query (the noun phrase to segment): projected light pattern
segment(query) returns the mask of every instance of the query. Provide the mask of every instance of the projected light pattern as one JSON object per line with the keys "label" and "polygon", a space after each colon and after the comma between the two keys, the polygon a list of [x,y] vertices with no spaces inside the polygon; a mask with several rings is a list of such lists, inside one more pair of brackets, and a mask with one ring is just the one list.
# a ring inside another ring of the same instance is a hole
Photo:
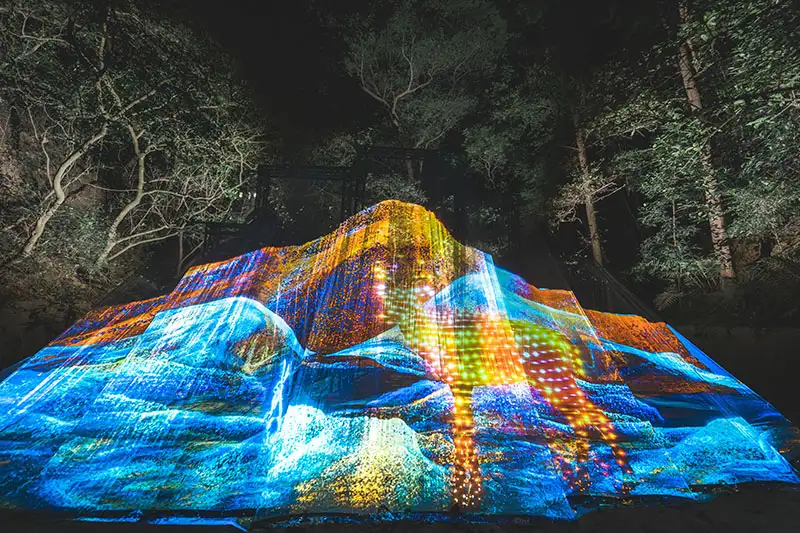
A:
{"label": "projected light pattern", "polygon": [[255,520],[297,514],[437,513],[455,510],[466,513],[574,518],[595,496],[635,503],[638,496],[699,497],[705,486],[758,481],[798,483],[789,461],[797,451],[797,431],[771,406],[666,325],[650,323],[641,318],[584,311],[570,292],[538,289],[494,265],[490,256],[455,242],[431,213],[410,204],[383,202],[351,218],[333,234],[301,246],[257,250],[231,260],[192,268],[172,293],[159,298],[92,312],[43,350],[6,372],[0,386],[0,501],[4,508],[66,511],[86,519],[131,519],[131,512],[160,513],[159,523],[183,521],[216,523],[241,516]]}

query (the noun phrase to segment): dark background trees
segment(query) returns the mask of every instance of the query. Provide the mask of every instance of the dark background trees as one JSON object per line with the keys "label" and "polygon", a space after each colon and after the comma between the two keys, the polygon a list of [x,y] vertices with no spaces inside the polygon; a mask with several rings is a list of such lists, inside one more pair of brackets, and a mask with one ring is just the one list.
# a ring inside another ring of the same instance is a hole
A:
{"label": "dark background trees", "polygon": [[[2,0],[0,7],[0,246],[4,323],[29,322],[41,331],[26,341],[15,324],[10,337],[16,354],[25,356],[116,287],[146,267],[172,276],[194,258],[203,238],[200,221],[243,221],[252,207],[255,169],[261,163],[351,165],[360,149],[376,146],[436,149],[448,153],[452,177],[433,185],[418,161],[399,161],[369,175],[367,201],[396,198],[425,204],[446,219],[454,212],[457,193],[468,219],[463,237],[537,283],[536,260],[542,239],[576,277],[591,275],[581,266],[599,264],[673,322],[756,326],[797,324],[800,284],[800,12],[793,1],[619,0],[546,2],[498,0],[303,2],[148,0],[130,1]],[[339,192],[328,183],[275,184],[269,201],[284,243],[328,232],[338,223]]]}

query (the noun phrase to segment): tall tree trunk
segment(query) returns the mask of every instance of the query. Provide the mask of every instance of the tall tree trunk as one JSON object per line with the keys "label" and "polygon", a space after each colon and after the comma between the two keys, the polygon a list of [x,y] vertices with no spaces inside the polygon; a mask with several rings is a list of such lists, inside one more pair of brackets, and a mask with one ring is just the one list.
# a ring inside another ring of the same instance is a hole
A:
{"label": "tall tree trunk", "polygon": [[14,102],[9,107],[8,128],[5,136],[7,148],[12,151],[17,152],[20,150],[21,142],[21,126],[22,122],[19,110],[21,106],[19,102]]}
{"label": "tall tree trunk", "polygon": [[184,254],[184,232],[180,231],[177,236],[178,244],[178,254],[176,268],[176,278],[181,276],[183,272]]}
{"label": "tall tree trunk", "polygon": [[406,166],[406,170],[407,176],[410,182],[413,183],[415,178],[415,174],[413,161],[411,158],[407,158],[405,162]]}
{"label": "tall tree trunk", "polygon": [[588,222],[593,258],[596,264],[603,267],[603,256],[600,238],[596,217],[594,201],[589,194],[584,199],[584,205]]}
{"label": "tall tree trunk", "polygon": [[[724,212],[724,207],[716,174],[712,159],[712,148],[710,138],[701,149],[701,165],[703,174],[700,181],[703,188],[714,253],[719,265],[720,285],[724,292],[729,292],[736,278]],[[680,43],[678,61],[683,84],[692,113],[701,114],[703,110],[702,102],[696,74],[693,64],[693,48],[690,40],[686,39]],[[680,18],[682,23],[688,23],[691,15],[688,0],[680,0],[679,5]]]}
{"label": "tall tree trunk", "polygon": [[79,147],[75,150],[61,163],[52,179],[52,190],[55,195],[55,199],[51,205],[41,214],[37,221],[33,231],[26,242],[21,253],[25,257],[30,256],[43,233],[47,224],[66,200],[66,193],[63,187],[63,181],[68,173],[78,160],[86,154],[92,147],[106,136],[108,131],[108,127],[105,123],[96,134],[87,140]]}
{"label": "tall tree trunk", "polygon": [[576,107],[573,112],[573,118],[575,129],[576,143],[581,181],[584,185],[584,204],[585,212],[589,229],[589,236],[592,248],[592,253],[595,263],[601,266],[603,265],[603,256],[602,247],[596,214],[595,201],[590,183],[591,177],[586,150],[586,132],[581,124],[579,112]]}
{"label": "tall tree trunk", "polygon": [[136,193],[133,199],[125,205],[115,218],[107,232],[106,245],[96,261],[97,267],[105,265],[113,248],[119,243],[118,238],[118,230],[120,225],[130,212],[138,206],[144,196],[145,174],[145,159],[148,153],[141,149],[139,141],[141,133],[137,134],[129,124],[128,128],[137,162],[137,182]]}

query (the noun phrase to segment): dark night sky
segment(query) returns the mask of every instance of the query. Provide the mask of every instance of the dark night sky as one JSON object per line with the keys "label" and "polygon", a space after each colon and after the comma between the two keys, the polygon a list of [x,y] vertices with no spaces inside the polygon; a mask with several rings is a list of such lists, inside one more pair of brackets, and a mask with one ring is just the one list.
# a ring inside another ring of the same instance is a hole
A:
{"label": "dark night sky", "polygon": [[309,8],[311,1],[293,1],[241,0],[227,2],[217,0],[190,1],[191,8],[184,8],[181,15],[189,17],[210,33],[242,66],[244,76],[251,84],[259,101],[263,106],[271,127],[277,129],[286,142],[288,148],[305,136],[339,127],[355,127],[358,113],[372,104],[362,96],[357,85],[345,75],[337,58],[341,56],[341,44],[329,30],[325,29]]}

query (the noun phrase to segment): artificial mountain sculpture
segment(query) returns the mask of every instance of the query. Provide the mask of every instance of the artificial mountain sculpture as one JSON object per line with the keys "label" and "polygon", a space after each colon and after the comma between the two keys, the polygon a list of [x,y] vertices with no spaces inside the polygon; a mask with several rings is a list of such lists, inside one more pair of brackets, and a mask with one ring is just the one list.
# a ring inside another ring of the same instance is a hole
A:
{"label": "artificial mountain sculpture", "polygon": [[569,291],[538,289],[494,265],[490,256],[454,241],[432,214],[417,206],[389,200],[357,214],[331,234],[301,246],[260,249],[232,259],[191,269],[169,295],[94,311],[38,353],[6,371],[0,386],[0,501],[4,508],[63,512],[82,519],[159,520],[181,517],[247,521],[294,515],[340,516],[385,513],[401,516],[458,511],[463,516],[539,516],[569,520],[591,506],[592,497],[629,502],[651,495],[696,498],[709,486],[753,481],[799,483],[790,461],[797,453],[798,432],[775,409],[664,323],[584,310]]}

